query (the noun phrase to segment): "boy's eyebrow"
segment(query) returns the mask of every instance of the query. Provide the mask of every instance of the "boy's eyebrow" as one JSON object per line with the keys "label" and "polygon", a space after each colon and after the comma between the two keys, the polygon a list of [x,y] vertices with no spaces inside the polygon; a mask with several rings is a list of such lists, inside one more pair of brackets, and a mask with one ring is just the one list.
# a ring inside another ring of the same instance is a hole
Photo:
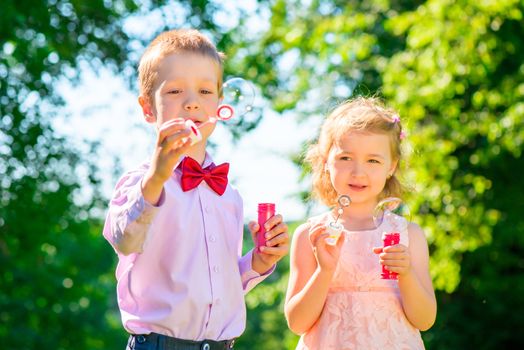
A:
{"label": "boy's eyebrow", "polygon": [[[212,83],[216,83],[217,79],[215,78],[197,78],[194,80],[198,80],[199,82]],[[181,77],[183,78],[172,77],[174,78],[167,79],[167,81],[172,82],[184,81],[188,79],[186,78]]]}
{"label": "boy's eyebrow", "polygon": [[[199,85],[205,87],[213,88],[217,86],[217,80],[209,79],[199,79],[197,83],[197,85]],[[170,87],[174,85],[184,85],[185,83],[184,79],[179,79],[173,78],[175,79],[167,79],[166,82],[166,86]]]}

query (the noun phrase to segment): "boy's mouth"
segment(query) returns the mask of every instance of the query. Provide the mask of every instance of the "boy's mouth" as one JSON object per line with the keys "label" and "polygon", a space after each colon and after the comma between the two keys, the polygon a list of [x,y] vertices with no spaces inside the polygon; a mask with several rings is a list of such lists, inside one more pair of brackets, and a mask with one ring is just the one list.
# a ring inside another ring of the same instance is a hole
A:
{"label": "boy's mouth", "polygon": [[192,117],[184,117],[185,120],[190,120],[198,126],[204,122],[200,119],[202,118]]}

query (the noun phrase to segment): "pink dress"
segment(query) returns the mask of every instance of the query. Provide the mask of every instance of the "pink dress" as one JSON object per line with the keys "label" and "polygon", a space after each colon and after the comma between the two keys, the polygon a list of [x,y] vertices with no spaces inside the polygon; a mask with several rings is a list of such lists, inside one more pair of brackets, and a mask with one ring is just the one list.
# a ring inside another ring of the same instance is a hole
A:
{"label": "pink dress", "polygon": [[[382,246],[382,232],[400,232],[400,244],[409,245],[406,227],[399,229],[393,227],[394,223],[386,220],[377,228],[369,231],[345,231],[346,237],[337,266],[321,316],[308,332],[301,337],[296,349],[305,350],[370,350],[374,349],[387,350],[424,349],[424,345],[419,331],[407,319],[402,308],[397,280],[384,280],[380,278],[381,268],[378,256],[372,252],[372,248]],[[311,224],[318,222],[328,222],[334,220],[329,213],[309,219]]]}

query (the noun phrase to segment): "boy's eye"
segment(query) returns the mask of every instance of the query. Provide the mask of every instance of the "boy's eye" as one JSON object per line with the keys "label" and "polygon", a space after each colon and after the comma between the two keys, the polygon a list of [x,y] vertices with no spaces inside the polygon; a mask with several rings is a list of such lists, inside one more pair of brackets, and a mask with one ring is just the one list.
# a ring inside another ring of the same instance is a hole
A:
{"label": "boy's eye", "polygon": [[375,159],[370,159],[369,162],[371,163],[380,164],[380,161]]}
{"label": "boy's eye", "polygon": [[213,92],[211,90],[203,89],[201,91],[202,94],[212,94]]}

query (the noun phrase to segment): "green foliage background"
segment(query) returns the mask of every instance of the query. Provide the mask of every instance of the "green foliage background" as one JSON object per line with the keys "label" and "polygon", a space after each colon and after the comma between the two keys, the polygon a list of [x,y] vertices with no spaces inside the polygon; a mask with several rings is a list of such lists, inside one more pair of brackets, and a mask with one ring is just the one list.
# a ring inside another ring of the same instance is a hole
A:
{"label": "green foliage background", "polygon": [[[221,25],[216,14],[225,9],[218,1],[45,1],[3,1],[0,18],[0,343],[11,349],[123,349],[125,341],[114,299],[114,254],[101,235],[101,218],[108,194],[100,194],[100,178],[96,162],[96,144],[81,150],[73,148],[70,140],[57,136],[50,124],[64,103],[54,89],[59,77],[77,81],[80,64],[88,64],[95,71],[103,65],[134,80],[134,61],[131,44],[151,38],[131,38],[123,29],[124,19],[131,15],[144,15],[152,9],[162,12],[174,6],[185,14],[180,26],[196,26],[209,32],[228,57],[226,71],[254,80],[273,107],[285,117],[318,118],[337,103],[355,94],[379,94],[398,109],[408,129],[402,178],[414,188],[408,199],[415,220],[425,228],[431,251],[431,270],[438,297],[439,308],[436,326],[423,334],[427,349],[467,349],[524,348],[522,318],[524,310],[524,182],[518,177],[524,170],[522,154],[524,138],[524,2],[519,0],[341,1],[323,0],[297,1],[287,0],[257,1],[252,9],[240,8],[234,27]],[[269,279],[247,295],[248,327],[238,342],[237,349],[292,349],[298,338],[288,331],[283,315],[283,301],[287,280],[287,259]],[[240,137],[256,127],[259,117],[233,126],[233,133]],[[158,31],[175,25],[167,19],[158,25]],[[251,20],[256,17],[264,24],[254,29]],[[79,200],[87,188],[91,200]],[[301,154],[293,159],[301,167]],[[308,181],[306,168],[302,180]]]}

